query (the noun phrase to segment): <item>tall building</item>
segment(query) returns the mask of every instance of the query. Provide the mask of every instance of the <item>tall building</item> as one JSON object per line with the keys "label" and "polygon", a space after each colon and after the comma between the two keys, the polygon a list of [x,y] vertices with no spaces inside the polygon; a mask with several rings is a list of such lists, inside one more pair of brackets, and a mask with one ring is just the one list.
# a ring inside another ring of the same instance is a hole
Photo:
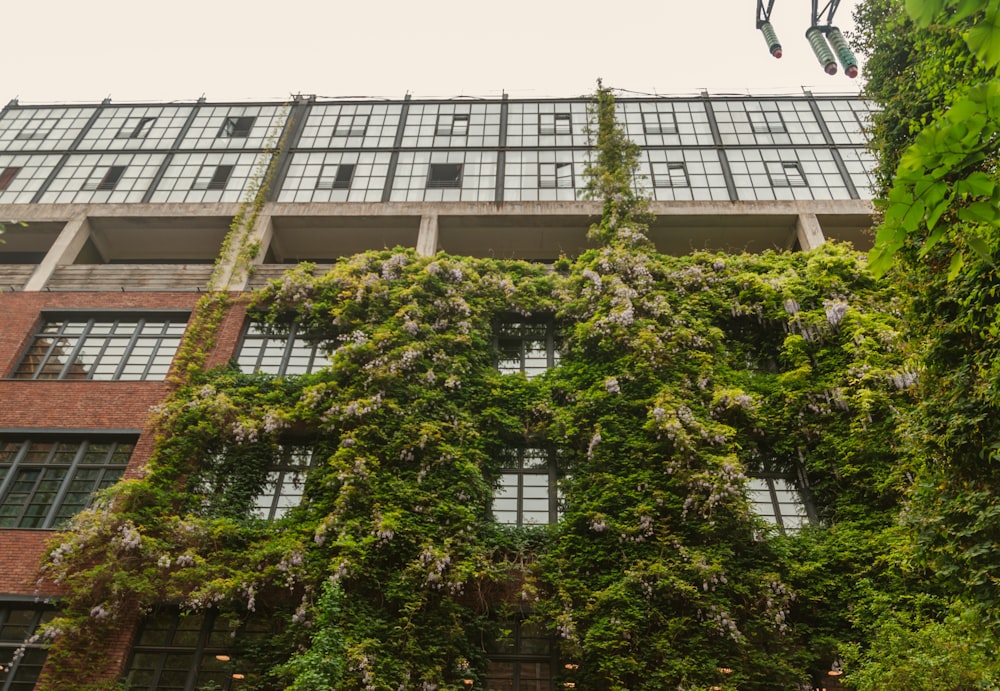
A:
{"label": "tall building", "polygon": [[[423,256],[447,254],[549,263],[588,250],[587,228],[600,213],[600,203],[582,197],[591,146],[587,99],[338,100],[299,96],[287,103],[207,103],[24,105],[12,100],[0,113],[0,220],[7,224],[0,246],[0,482],[0,691],[32,688],[45,660],[45,647],[34,641],[20,657],[12,654],[58,607],[59,586],[36,580],[46,541],[98,492],[123,478],[140,477],[155,440],[148,412],[170,393],[168,375],[196,303],[204,290],[253,291],[300,261],[324,266],[359,252],[404,246]],[[619,98],[617,119],[641,150],[636,186],[652,200],[650,238],[661,253],[678,255],[701,249],[736,252],[811,249],[830,239],[868,244],[872,162],[861,135],[871,106],[855,97],[805,94],[779,97],[716,96]],[[217,652],[209,617],[183,632],[175,619],[138,621],[113,640],[109,678],[127,673],[129,688],[195,688],[207,679],[239,689],[236,675],[208,669]],[[299,338],[279,341],[244,322],[245,303],[237,302],[225,316],[207,366],[235,360],[242,369],[283,375],[309,371],[323,363],[323,353]],[[504,523],[550,522],[555,500],[531,503],[531,473],[533,448],[517,452],[493,512]],[[261,519],[281,516],[299,500],[303,474],[301,453],[289,448],[282,473],[252,509]],[[775,522],[805,520],[806,513],[781,514],[790,486],[763,477],[757,486],[761,510]],[[246,266],[224,240],[239,213],[254,215],[246,242],[259,249]],[[520,371],[551,365],[552,347],[506,353],[500,366]],[[548,670],[531,683],[515,670],[498,688],[548,688]],[[552,335],[525,336],[528,324],[515,323],[500,341],[546,343]],[[247,198],[265,178],[269,185],[257,204]]]}

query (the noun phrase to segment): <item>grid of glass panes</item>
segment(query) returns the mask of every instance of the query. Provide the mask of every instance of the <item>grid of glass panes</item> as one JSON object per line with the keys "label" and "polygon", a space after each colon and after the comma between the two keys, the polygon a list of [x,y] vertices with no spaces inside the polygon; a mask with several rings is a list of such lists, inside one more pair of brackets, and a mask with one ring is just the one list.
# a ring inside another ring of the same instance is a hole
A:
{"label": "grid of glass panes", "polygon": [[0,528],[26,528],[47,529],[63,525],[69,518],[88,506],[96,492],[112,485],[122,476],[133,448],[133,444],[114,440],[57,440],[0,438]]}
{"label": "grid of glass panes", "polygon": [[14,108],[0,114],[0,151],[16,152],[21,151],[50,151],[68,148],[83,129],[95,111],[95,107],[64,107],[62,108]]}
{"label": "grid of glass panes", "polygon": [[487,651],[488,663],[484,687],[486,691],[550,691],[552,687],[553,648],[551,639],[542,626],[519,619],[501,622],[498,627],[504,634],[491,643]]}
{"label": "grid of glass panes", "polygon": [[402,104],[313,104],[296,147],[301,149],[314,148],[389,148],[393,146],[401,114]]}
{"label": "grid of glass panes", "polygon": [[505,201],[574,200],[580,198],[578,190],[585,186],[584,171],[589,161],[590,151],[585,149],[563,149],[543,151],[508,151],[506,155],[504,174],[504,197]]}
{"label": "grid of glass panes", "polygon": [[17,169],[0,192],[0,203],[29,203],[58,163],[61,157],[57,155],[0,155],[0,175],[4,171],[10,169]]}
{"label": "grid of glass panes", "polygon": [[[727,149],[725,153],[731,169],[739,200],[799,200],[850,199],[850,194],[834,160],[831,149]],[[795,179],[794,171],[789,167],[789,174],[783,176],[782,164],[797,164],[801,170],[804,184]]]}
{"label": "grid of glass panes", "polygon": [[160,166],[165,159],[166,154],[136,153],[71,155],[60,169],[55,178],[39,200],[44,203],[63,203],[140,202],[151,184]]}
{"label": "grid of glass panes", "polygon": [[96,150],[117,149],[134,150],[138,149],[147,150],[171,148],[182,130],[184,124],[195,106],[150,106],[136,106],[106,107],[101,110],[93,125],[84,136],[78,147],[81,150]]}
{"label": "grid of glass panes", "polygon": [[[640,156],[640,164],[637,172],[639,187],[655,200],[730,200],[718,151],[711,149],[650,149]],[[683,176],[678,173],[677,165],[683,165]],[[686,178],[687,185],[682,184]]]}
{"label": "grid of glass panes", "polygon": [[874,155],[866,149],[860,148],[849,148],[845,147],[838,149],[861,199],[872,199],[873,195],[872,187],[873,183],[872,174],[868,171],[873,171],[877,164]]}
{"label": "grid of glass panes", "polygon": [[512,320],[501,322],[497,328],[497,343],[500,354],[498,362],[498,370],[505,374],[523,373],[530,379],[559,364],[559,355],[555,343],[554,324],[550,321],[528,321]]}
{"label": "grid of glass panes", "polygon": [[780,100],[738,100],[719,99],[711,101],[722,143],[726,145],[822,145],[827,142],[808,102],[802,99]]}
{"label": "grid of glass panes", "polygon": [[661,100],[637,102],[620,102],[616,104],[617,117],[631,140],[642,146],[713,146],[714,140],[704,102],[671,100]]}
{"label": "grid of glass panes", "polygon": [[245,372],[257,372],[276,375],[301,374],[311,373],[329,364],[327,348],[321,344],[311,343],[300,336],[295,325],[291,325],[287,334],[267,334],[257,324],[249,323],[237,356],[238,367]]}
{"label": "grid of glass panes", "polygon": [[[497,170],[497,151],[455,151],[405,152],[399,153],[390,199],[395,201],[494,201]],[[431,175],[434,166],[461,166],[456,186],[434,186]]]}
{"label": "grid of glass panes", "polygon": [[546,450],[537,448],[506,449],[501,459],[501,474],[494,492],[493,501],[493,516],[498,523],[520,526],[550,524],[557,520],[558,503],[556,494],[555,469]]}
{"label": "grid of glass panes", "polygon": [[33,636],[40,626],[55,617],[57,613],[50,608],[17,603],[0,603],[0,691],[32,691],[35,687],[47,654],[47,648],[38,641],[32,641]]}
{"label": "grid of glass panes", "polygon": [[455,147],[460,148],[486,146],[495,147],[499,142],[501,104],[497,103],[476,103],[450,102],[437,104],[414,104],[409,107],[402,140],[402,147]]}
{"label": "grid of glass panes", "polygon": [[188,314],[171,313],[158,315],[72,316],[50,316],[43,322],[14,373],[15,378],[30,379],[158,380],[165,378],[186,326]]}
{"label": "grid of glass panes", "polygon": [[312,449],[300,446],[282,445],[279,449],[280,454],[275,464],[268,472],[266,482],[260,494],[255,497],[251,512],[254,517],[267,520],[274,520],[282,517],[292,508],[300,504],[303,494],[307,471],[312,461]]}
{"label": "grid of glass panes", "polygon": [[151,198],[152,202],[240,202],[249,178],[269,160],[269,154],[263,153],[179,153],[172,156],[164,174]]}
{"label": "grid of glass panes", "polygon": [[228,619],[213,611],[180,615],[169,610],[148,615],[142,623],[125,671],[124,686],[129,691],[192,691],[211,688],[220,691],[234,691],[244,688],[256,688],[255,684],[259,681],[252,655],[241,655],[241,649],[246,643],[266,637],[270,632],[268,627],[248,625],[242,627],[235,619]]}
{"label": "grid of glass panes", "polygon": [[838,144],[856,145],[866,140],[865,129],[870,126],[871,115],[873,111],[872,104],[863,100],[853,99],[847,99],[827,100],[817,99],[817,105],[834,142]]}
{"label": "grid of glass panes", "polygon": [[283,126],[286,117],[285,108],[279,105],[220,105],[199,107],[191,126],[180,143],[180,148],[207,149],[262,149],[266,147]]}
{"label": "grid of glass panes", "polygon": [[758,476],[748,480],[751,501],[756,513],[769,522],[776,525],[784,532],[794,532],[810,522],[805,504],[797,483],[792,477]]}
{"label": "grid of glass panes", "polygon": [[[391,155],[387,152],[298,152],[293,155],[281,190],[278,195],[278,201],[285,202],[380,202],[387,176]],[[346,186],[342,183],[347,178]]]}
{"label": "grid of glass panes", "polygon": [[589,120],[588,111],[588,101],[561,101],[559,102],[511,102],[508,107],[508,116],[506,145],[510,147],[584,147],[588,145],[587,125]]}

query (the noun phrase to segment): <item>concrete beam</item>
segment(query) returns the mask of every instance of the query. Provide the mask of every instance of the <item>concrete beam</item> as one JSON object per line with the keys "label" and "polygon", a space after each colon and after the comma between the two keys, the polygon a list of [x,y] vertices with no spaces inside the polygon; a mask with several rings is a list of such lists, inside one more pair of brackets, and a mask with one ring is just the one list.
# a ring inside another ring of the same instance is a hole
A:
{"label": "concrete beam", "polygon": [[257,254],[248,261],[250,266],[259,265],[262,261],[269,241],[273,233],[272,218],[265,208],[258,214],[253,227],[249,229],[243,242],[233,242],[226,255],[220,258],[219,269],[215,283],[212,287],[219,290],[242,291],[246,289],[250,274],[248,266],[241,255],[249,245],[257,244],[258,248]]}
{"label": "concrete beam", "polygon": [[432,256],[437,253],[438,243],[438,217],[437,213],[428,213],[421,217],[416,249],[417,254],[421,256]]}
{"label": "concrete beam", "polygon": [[90,237],[90,226],[86,214],[80,213],[67,223],[23,287],[23,291],[39,291],[43,289],[59,265],[72,264]]}
{"label": "concrete beam", "polygon": [[815,249],[825,243],[825,238],[820,224],[815,214],[806,213],[798,214],[796,225],[796,237],[801,248],[804,251]]}

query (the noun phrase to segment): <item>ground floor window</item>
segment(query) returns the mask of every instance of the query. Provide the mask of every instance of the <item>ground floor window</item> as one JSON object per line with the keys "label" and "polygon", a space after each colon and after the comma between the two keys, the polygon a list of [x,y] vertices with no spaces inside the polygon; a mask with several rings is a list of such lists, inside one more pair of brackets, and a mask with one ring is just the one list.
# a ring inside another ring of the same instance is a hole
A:
{"label": "ground floor window", "polygon": [[501,622],[498,636],[488,651],[488,665],[484,688],[488,691],[551,691],[554,662],[554,651],[551,638],[540,626],[525,622],[522,618]]}
{"label": "ground floor window", "polygon": [[30,642],[39,627],[56,615],[55,611],[49,608],[18,604],[0,603],[0,691],[30,691],[34,688],[44,663],[47,652],[46,647],[38,642]]}

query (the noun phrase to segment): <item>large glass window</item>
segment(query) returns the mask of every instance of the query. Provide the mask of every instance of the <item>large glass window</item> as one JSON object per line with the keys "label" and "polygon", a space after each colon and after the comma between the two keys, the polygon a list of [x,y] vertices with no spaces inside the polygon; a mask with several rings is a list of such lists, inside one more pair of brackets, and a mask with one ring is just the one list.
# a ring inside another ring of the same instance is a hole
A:
{"label": "large glass window", "polygon": [[170,313],[145,315],[125,314],[101,316],[53,315],[47,316],[14,373],[14,378],[35,379],[152,380],[161,380],[165,378],[186,327],[188,314]]}
{"label": "large glass window", "polygon": [[792,477],[769,474],[751,477],[748,484],[751,499],[754,509],[762,518],[775,525],[783,532],[795,532],[810,522],[809,512],[797,480]]}
{"label": "large glass window", "polygon": [[268,444],[261,443],[226,447],[206,460],[196,481],[198,485],[195,491],[201,495],[204,511],[208,514],[229,517],[240,520],[251,518],[270,520],[282,518],[293,508],[301,503],[307,474],[313,458],[313,447],[299,444]]}
{"label": "large glass window", "polygon": [[0,528],[25,528],[46,529],[60,527],[72,516],[89,505],[95,493],[117,482],[124,472],[133,448],[132,442],[98,439],[73,440],[8,438],[0,438]]}
{"label": "large glass window", "polygon": [[37,642],[28,642],[39,627],[55,616],[56,612],[48,608],[20,604],[0,603],[0,691],[32,691],[39,676],[47,653],[46,647]]}
{"label": "large glass window", "polygon": [[303,374],[314,372],[328,364],[328,350],[321,344],[307,341],[300,333],[296,325],[290,325],[287,334],[266,333],[258,324],[250,323],[243,338],[237,357],[239,368],[245,372],[257,372],[276,375]]}
{"label": "large glass window", "polygon": [[515,448],[505,450],[501,459],[501,474],[494,493],[493,504],[493,516],[498,523],[517,526],[550,524],[556,522],[558,515],[558,499],[556,491],[555,467],[547,450],[539,448]]}
{"label": "large glass window", "polygon": [[274,520],[282,517],[291,509],[301,503],[307,471],[312,461],[313,453],[311,448],[285,445],[279,448],[278,454],[267,473],[265,484],[254,498],[251,512],[254,517],[266,520]]}
{"label": "large glass window", "polygon": [[172,611],[162,611],[148,616],[142,623],[125,672],[124,686],[129,691],[194,691],[204,689],[227,691],[256,687],[258,676],[252,655],[247,654],[247,646],[269,634],[269,627],[245,625],[211,611],[204,613],[180,615]]}
{"label": "large glass window", "polygon": [[551,321],[532,321],[510,320],[501,322],[497,329],[497,343],[500,353],[497,369],[503,374],[523,373],[529,378],[535,377],[559,363],[559,355],[556,348],[554,325]]}
{"label": "large glass window", "polygon": [[520,619],[500,622],[500,634],[487,651],[488,663],[485,684],[486,691],[550,691],[552,687],[552,673],[554,658],[552,641],[543,628]]}

